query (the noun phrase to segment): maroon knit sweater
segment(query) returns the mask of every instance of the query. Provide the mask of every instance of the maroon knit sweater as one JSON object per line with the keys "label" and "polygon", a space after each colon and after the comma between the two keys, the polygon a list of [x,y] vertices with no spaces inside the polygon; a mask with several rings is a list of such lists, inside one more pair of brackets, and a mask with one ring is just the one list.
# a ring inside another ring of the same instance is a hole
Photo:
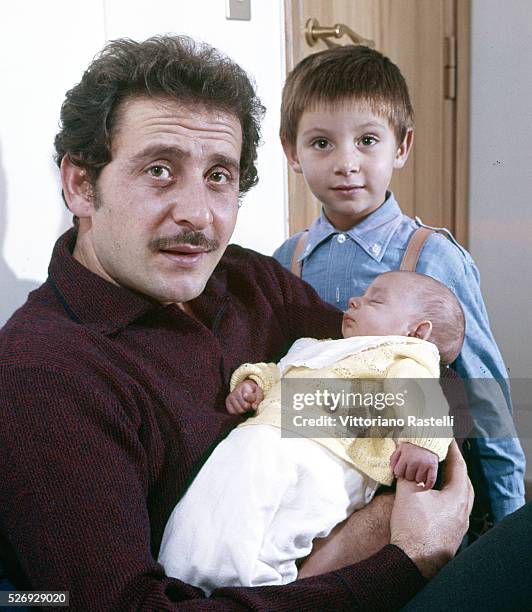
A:
{"label": "maroon knit sweater", "polygon": [[72,230],[58,240],[51,260],[48,281],[33,293],[0,332],[0,555],[20,588],[70,591],[71,610],[171,610],[388,610],[400,607],[425,583],[414,564],[399,548],[388,546],[361,564],[280,587],[218,589],[208,600],[200,590],[168,577],[155,561],[168,515],[211,449],[240,419],[227,414],[223,405],[231,372],[243,362],[277,361],[297,337],[339,337],[340,313],[321,302],[314,291],[271,259],[236,246],[229,247],[202,295],[191,303],[198,320],[193,320],[174,305],[164,307],[141,295],[110,284],[81,266],[71,255],[76,236]]}

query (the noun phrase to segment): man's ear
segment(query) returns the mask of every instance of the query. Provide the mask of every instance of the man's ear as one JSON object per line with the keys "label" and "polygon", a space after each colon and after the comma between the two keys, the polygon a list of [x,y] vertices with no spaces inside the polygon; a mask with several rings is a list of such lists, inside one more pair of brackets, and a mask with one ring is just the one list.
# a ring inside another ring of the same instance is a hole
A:
{"label": "man's ear", "polygon": [[414,141],[414,132],[413,128],[408,128],[405,136],[402,142],[397,149],[395,158],[394,163],[394,168],[398,169],[403,167],[407,160]]}
{"label": "man's ear", "polygon": [[88,175],[87,170],[73,163],[69,156],[65,155],[62,160],[60,170],[64,197],[71,212],[79,218],[86,218],[91,216],[94,208],[94,198],[93,187]]}
{"label": "man's ear", "polygon": [[282,146],[287,159],[288,163],[293,170],[297,173],[302,173],[302,169],[297,155],[297,149],[295,144],[291,144],[282,139]]}
{"label": "man's ear", "polygon": [[407,334],[411,337],[416,337],[424,340],[428,340],[431,334],[432,330],[432,323],[428,320],[424,320],[419,323]]}

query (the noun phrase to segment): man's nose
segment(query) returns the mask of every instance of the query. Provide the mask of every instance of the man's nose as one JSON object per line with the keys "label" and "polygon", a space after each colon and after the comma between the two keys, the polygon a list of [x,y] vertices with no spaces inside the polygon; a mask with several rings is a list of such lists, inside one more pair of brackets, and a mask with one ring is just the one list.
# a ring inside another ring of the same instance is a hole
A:
{"label": "man's nose", "polygon": [[213,223],[213,215],[205,185],[203,184],[190,186],[188,190],[183,190],[176,194],[175,199],[172,203],[171,214],[174,221],[177,225],[184,226],[194,230],[203,230]]}

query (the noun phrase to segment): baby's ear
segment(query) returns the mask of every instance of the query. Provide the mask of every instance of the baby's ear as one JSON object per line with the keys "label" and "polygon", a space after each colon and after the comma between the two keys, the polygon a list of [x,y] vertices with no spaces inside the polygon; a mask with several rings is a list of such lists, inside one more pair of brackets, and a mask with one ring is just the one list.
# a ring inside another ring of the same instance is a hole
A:
{"label": "baby's ear", "polygon": [[432,323],[428,320],[424,320],[419,323],[413,328],[409,334],[409,336],[419,338],[424,340],[428,340],[431,334],[432,330]]}
{"label": "baby's ear", "polygon": [[302,173],[302,169],[298,158],[296,145],[288,142],[282,139],[282,146],[287,159],[288,163],[293,170],[297,173]]}

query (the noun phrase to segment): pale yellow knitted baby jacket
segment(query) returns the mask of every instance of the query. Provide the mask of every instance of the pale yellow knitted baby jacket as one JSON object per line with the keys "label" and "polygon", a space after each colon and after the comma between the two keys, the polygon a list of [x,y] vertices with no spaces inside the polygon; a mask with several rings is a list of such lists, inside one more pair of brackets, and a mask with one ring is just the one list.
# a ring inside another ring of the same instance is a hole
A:
{"label": "pale yellow knitted baby jacket", "polygon": [[[354,353],[320,369],[313,369],[303,366],[290,366],[284,375],[288,378],[329,378],[386,380],[439,378],[439,359],[434,345],[423,340],[407,337],[401,338],[384,336],[379,344]],[[453,432],[448,428],[448,437],[430,437],[434,430],[427,431],[422,428],[416,429],[416,438],[341,438],[317,437],[313,439],[378,482],[390,485],[394,477],[388,461],[398,442],[410,442],[436,453],[440,460],[444,460]],[[270,425],[281,428],[281,384],[279,367],[273,363],[245,363],[235,371],[231,379],[231,391],[241,380],[252,379],[260,385],[265,396],[256,413],[239,426]],[[448,406],[440,386],[431,384],[430,389],[431,414],[448,414]],[[411,409],[407,404],[405,411]]]}

